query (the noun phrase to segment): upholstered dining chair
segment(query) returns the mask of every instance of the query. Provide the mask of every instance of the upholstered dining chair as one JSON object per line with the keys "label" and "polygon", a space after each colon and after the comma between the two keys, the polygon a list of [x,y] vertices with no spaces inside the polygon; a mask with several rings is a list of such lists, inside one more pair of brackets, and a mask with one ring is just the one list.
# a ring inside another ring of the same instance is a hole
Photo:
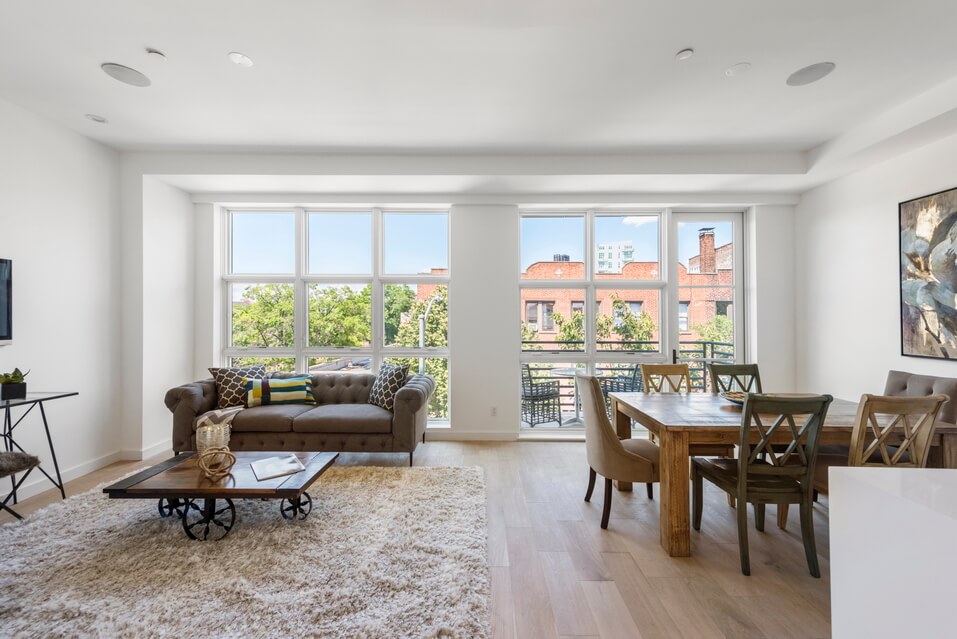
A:
{"label": "upholstered dining chair", "polygon": [[713,390],[718,393],[729,392],[744,392],[763,393],[759,369],[757,364],[727,364],[711,363],[709,367]]}
{"label": "upholstered dining chair", "polygon": [[581,399],[585,433],[587,459],[589,466],[589,478],[585,501],[590,501],[596,480],[596,475],[600,474],[605,480],[601,529],[607,529],[609,520],[613,488],[612,481],[617,480],[625,482],[646,483],[648,498],[653,498],[653,483],[659,481],[659,450],[657,445],[646,439],[619,439],[605,412],[600,386],[595,376],[579,373],[575,376],[578,395]]}
{"label": "upholstered dining chair", "polygon": [[[851,442],[848,455],[832,454],[819,454],[813,478],[813,490],[819,493],[828,494],[828,472],[831,467],[839,466],[896,467],[923,468],[927,465],[931,442],[941,408],[948,399],[948,395],[940,394],[922,397],[881,396],[866,394],[861,398],[852,432]],[[778,506],[778,527],[786,528],[789,507],[784,504]]]}
{"label": "upholstered dining chair", "polygon": [[691,390],[690,370],[687,364],[641,364],[643,384],[645,392],[679,392]]}
{"label": "upholstered dining chair", "polygon": [[[692,524],[695,530],[700,530],[703,506],[703,480],[707,479],[727,493],[735,496],[741,570],[744,575],[750,575],[747,516],[746,504],[753,503],[756,529],[764,531],[765,504],[800,503],[802,536],[809,570],[812,576],[820,578],[812,516],[812,486],[820,434],[832,397],[828,395],[787,397],[750,394],[743,405],[738,459],[693,457],[691,469],[692,489]],[[782,452],[770,443],[777,437],[779,442],[790,440]]]}
{"label": "upholstered dining chair", "polygon": [[18,473],[23,473],[18,480],[12,482],[12,490],[0,503],[0,511],[6,511],[19,520],[23,517],[7,505],[33,469],[41,464],[37,457],[22,452],[14,451],[12,452],[0,452],[0,478],[13,477]]}

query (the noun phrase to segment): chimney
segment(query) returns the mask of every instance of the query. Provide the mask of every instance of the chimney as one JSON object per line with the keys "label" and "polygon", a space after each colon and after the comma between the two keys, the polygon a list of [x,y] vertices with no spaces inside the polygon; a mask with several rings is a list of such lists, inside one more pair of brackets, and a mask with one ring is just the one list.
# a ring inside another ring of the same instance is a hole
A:
{"label": "chimney", "polygon": [[699,229],[699,245],[700,267],[700,273],[716,273],[715,241],[714,232],[714,227],[710,228],[703,228]]}

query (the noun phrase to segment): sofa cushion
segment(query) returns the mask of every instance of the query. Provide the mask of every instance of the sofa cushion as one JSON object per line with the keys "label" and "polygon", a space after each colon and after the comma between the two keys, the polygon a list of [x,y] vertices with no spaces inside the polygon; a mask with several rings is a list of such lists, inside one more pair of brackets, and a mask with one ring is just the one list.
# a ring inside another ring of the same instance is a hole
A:
{"label": "sofa cushion", "polygon": [[392,422],[393,414],[389,411],[371,404],[331,404],[316,407],[296,416],[293,421],[292,428],[294,432],[349,433],[390,433],[392,429]]}
{"label": "sofa cushion", "polygon": [[263,364],[248,367],[234,368],[208,368],[209,372],[214,378],[218,397],[217,408],[221,409],[245,405],[245,378],[263,378],[266,374]]}
{"label": "sofa cushion", "polygon": [[246,395],[245,400],[246,407],[273,405],[315,403],[311,391],[313,378],[306,376],[301,377],[283,378],[245,379],[245,386]]}
{"label": "sofa cushion", "polygon": [[279,405],[261,406],[245,409],[239,412],[233,420],[231,427],[234,432],[290,432],[293,426],[293,419],[299,415],[310,410],[313,406],[309,404],[297,404],[293,405]]}
{"label": "sofa cushion", "polygon": [[409,364],[398,365],[383,363],[372,386],[369,397],[369,403],[390,411],[394,410],[395,395],[408,379]]}

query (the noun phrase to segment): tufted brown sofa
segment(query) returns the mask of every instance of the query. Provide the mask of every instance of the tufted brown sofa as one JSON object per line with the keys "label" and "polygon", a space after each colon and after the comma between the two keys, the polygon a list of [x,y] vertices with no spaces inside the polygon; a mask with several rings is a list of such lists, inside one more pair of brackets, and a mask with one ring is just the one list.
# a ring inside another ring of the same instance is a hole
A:
{"label": "tufted brown sofa", "polygon": [[[428,403],[435,386],[433,378],[427,375],[412,375],[396,395],[394,413],[368,403],[368,398],[376,375],[323,373],[312,376],[314,404],[302,404],[254,407],[242,410],[233,418],[230,445],[232,450],[379,452],[408,452],[411,464],[413,451],[424,436],[427,421]],[[195,430],[197,417],[217,406],[217,392],[213,379],[208,379],[171,388],[165,396],[165,404],[173,414],[173,449],[176,453],[195,450]],[[294,376],[288,373],[274,373],[269,376],[282,378]]]}

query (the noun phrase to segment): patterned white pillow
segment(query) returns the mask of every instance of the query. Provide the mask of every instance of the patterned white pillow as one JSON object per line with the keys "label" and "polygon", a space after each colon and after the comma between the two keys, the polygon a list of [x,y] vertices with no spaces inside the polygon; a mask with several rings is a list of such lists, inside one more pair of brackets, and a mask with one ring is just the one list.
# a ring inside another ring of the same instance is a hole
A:
{"label": "patterned white pillow", "polygon": [[217,408],[221,409],[239,406],[245,406],[245,379],[250,378],[262,378],[266,376],[265,367],[261,364],[248,367],[236,368],[208,368],[209,372],[213,376],[216,386],[218,399]]}
{"label": "patterned white pillow", "polygon": [[384,363],[381,367],[370,391],[369,403],[379,406],[393,412],[396,393],[400,390],[407,380],[409,368],[409,364],[399,365]]}

